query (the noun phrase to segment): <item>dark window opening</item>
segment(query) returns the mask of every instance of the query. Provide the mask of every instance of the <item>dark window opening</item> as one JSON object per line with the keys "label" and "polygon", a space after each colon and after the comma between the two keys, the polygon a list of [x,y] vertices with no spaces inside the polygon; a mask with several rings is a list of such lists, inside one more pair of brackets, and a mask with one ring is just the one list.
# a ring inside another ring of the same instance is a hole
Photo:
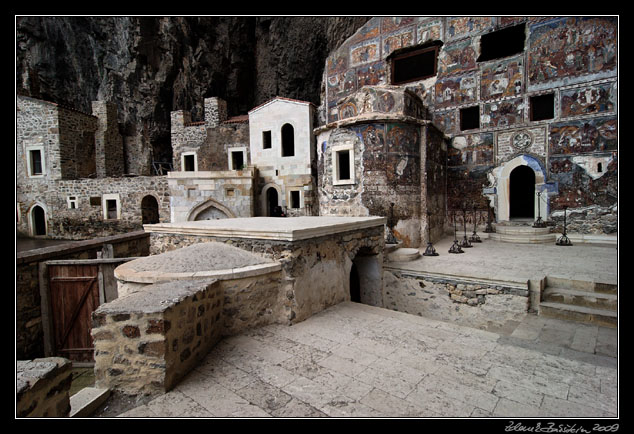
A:
{"label": "dark window opening", "polygon": [[271,132],[272,131],[263,131],[262,133],[263,149],[269,149],[272,147]]}
{"label": "dark window opening", "polygon": [[293,126],[289,124],[284,124],[281,129],[282,145],[282,157],[294,156],[294,130]]}
{"label": "dark window opening", "polygon": [[554,118],[554,94],[550,93],[552,94],[547,94],[534,96],[530,97],[530,121],[536,121],[552,119]]}
{"label": "dark window opening", "polygon": [[351,180],[350,163],[350,150],[337,151],[338,176],[338,180]]}
{"label": "dark window opening", "polygon": [[461,131],[473,129],[476,129],[480,127],[480,121],[479,106],[464,108],[460,110],[460,129]]}
{"label": "dark window opening", "polygon": [[435,45],[430,47],[421,48],[417,50],[398,54],[391,58],[392,78],[392,84],[400,84],[424,79],[436,75],[437,67],[437,58],[439,45]]}
{"label": "dark window opening", "polygon": [[39,150],[32,150],[29,153],[30,155],[31,175],[40,175],[43,173],[42,166],[42,162],[41,151]]}
{"label": "dark window opening", "polygon": [[294,190],[296,191],[290,191],[290,207],[296,209],[300,208],[300,191]]}
{"label": "dark window opening", "polygon": [[159,223],[159,208],[157,200],[152,196],[148,195],[143,198],[141,203],[142,213],[142,224],[152,224]]}
{"label": "dark window opening", "polygon": [[476,61],[480,62],[506,57],[523,52],[525,47],[525,24],[521,24],[515,26],[502,29],[488,34],[482,35],[480,42],[480,55]]}
{"label": "dark window opening", "polygon": [[597,171],[598,173],[602,173],[603,171],[602,163],[599,162],[597,165]]}
{"label": "dark window opening", "polygon": [[108,219],[112,220],[117,219],[117,201],[113,199],[107,199],[106,202],[106,211],[107,219]]}
{"label": "dark window opening", "polygon": [[244,163],[244,155],[242,151],[234,151],[231,153],[232,161],[232,169],[235,170],[241,170],[245,164]]}
{"label": "dark window opening", "polygon": [[90,197],[89,202],[91,206],[101,206],[102,203],[101,198],[102,197],[97,196],[95,197]]}
{"label": "dark window opening", "polygon": [[193,155],[185,155],[184,158],[184,171],[195,171],[195,156]]}

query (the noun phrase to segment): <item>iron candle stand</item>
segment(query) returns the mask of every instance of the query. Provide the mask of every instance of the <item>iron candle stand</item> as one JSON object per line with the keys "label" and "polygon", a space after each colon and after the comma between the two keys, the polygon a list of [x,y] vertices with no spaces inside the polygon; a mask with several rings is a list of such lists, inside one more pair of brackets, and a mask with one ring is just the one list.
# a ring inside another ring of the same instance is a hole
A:
{"label": "iron candle stand", "polygon": [[492,225],[491,214],[491,210],[490,206],[487,205],[487,225],[484,231],[486,233],[495,233],[495,229]]}
{"label": "iron candle stand", "polygon": [[461,248],[458,242],[456,233],[456,216],[454,211],[454,241],[453,245],[449,248],[449,253],[459,254],[464,252]]}
{"label": "iron candle stand", "polygon": [[473,233],[470,238],[470,242],[474,242],[478,243],[482,242],[482,241],[476,232],[476,226],[477,219],[476,208],[475,203],[473,207],[474,222],[474,226]]}
{"label": "iron candle stand", "polygon": [[567,206],[564,206],[564,230],[562,236],[556,241],[556,245],[565,246],[572,246],[572,243],[567,236],[567,227],[566,214]]}
{"label": "iron candle stand", "polygon": [[427,247],[424,253],[423,252],[423,256],[439,256],[432,244],[431,240],[430,223],[430,218],[431,214],[428,210],[427,214],[428,218],[427,220],[428,240]]}
{"label": "iron candle stand", "polygon": [[469,241],[467,237],[466,224],[466,206],[463,206],[463,217],[464,235],[462,243],[461,241],[460,247],[465,248],[469,248],[473,247]]}
{"label": "iron candle stand", "polygon": [[542,192],[537,192],[538,213],[538,217],[536,221],[534,222],[533,227],[536,228],[541,228],[546,227],[546,223],[542,220],[541,216],[540,205],[541,199],[540,199]]}

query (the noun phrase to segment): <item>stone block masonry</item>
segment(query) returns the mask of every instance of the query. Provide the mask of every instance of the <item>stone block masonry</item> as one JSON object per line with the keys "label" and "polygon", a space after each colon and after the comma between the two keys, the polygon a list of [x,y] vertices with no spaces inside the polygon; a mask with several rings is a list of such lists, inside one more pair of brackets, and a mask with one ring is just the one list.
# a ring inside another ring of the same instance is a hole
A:
{"label": "stone block masonry", "polygon": [[97,387],[116,389],[133,395],[153,395],[163,393],[169,390],[202,360],[221,337],[222,327],[223,291],[216,280],[207,280],[166,282],[147,286],[140,290],[101,306],[93,314],[93,327],[92,332],[95,348],[95,382]]}
{"label": "stone block masonry", "polygon": [[71,382],[71,361],[66,359],[55,357],[22,361],[17,361],[16,366],[16,417],[65,417],[69,415],[71,407],[70,406],[69,393]]}

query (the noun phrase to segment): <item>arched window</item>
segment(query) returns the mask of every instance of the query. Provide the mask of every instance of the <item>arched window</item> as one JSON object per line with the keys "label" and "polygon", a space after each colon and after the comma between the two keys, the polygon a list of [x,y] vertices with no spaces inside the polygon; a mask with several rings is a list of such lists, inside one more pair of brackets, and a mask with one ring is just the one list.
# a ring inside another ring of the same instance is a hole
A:
{"label": "arched window", "polygon": [[158,203],[155,197],[150,195],[143,197],[141,204],[142,212],[142,224],[152,224],[159,223],[159,208]]}
{"label": "arched window", "polygon": [[294,129],[292,125],[287,123],[282,126],[281,131],[282,153],[282,157],[294,156]]}

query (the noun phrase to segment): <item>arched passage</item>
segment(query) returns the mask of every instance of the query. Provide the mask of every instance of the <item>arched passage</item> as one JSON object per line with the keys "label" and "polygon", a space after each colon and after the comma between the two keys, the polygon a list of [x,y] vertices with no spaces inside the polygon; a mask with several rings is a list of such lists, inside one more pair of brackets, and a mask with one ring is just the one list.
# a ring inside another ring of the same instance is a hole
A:
{"label": "arched passage", "polygon": [[31,231],[33,236],[39,236],[46,235],[46,215],[44,210],[40,205],[35,205],[31,210]]}
{"label": "arched passage", "polygon": [[357,302],[357,303],[361,302],[361,296],[360,279],[357,267],[355,263],[353,262],[350,272],[350,297],[352,302]]}
{"label": "arched passage", "polygon": [[516,218],[534,218],[535,198],[535,172],[529,166],[521,165],[511,171],[509,178],[509,216],[511,219]]}
{"label": "arched passage", "polygon": [[270,186],[266,192],[267,216],[276,216],[276,210],[279,205],[278,193],[276,189]]}
{"label": "arched passage", "polygon": [[152,224],[159,223],[159,209],[158,202],[155,197],[151,195],[148,195],[143,198],[141,202],[142,220],[142,224]]}
{"label": "arched passage", "polygon": [[349,283],[350,301],[376,306],[383,306],[382,293],[383,282],[382,279],[382,257],[369,249],[362,247],[357,253],[352,261],[349,274]]}

